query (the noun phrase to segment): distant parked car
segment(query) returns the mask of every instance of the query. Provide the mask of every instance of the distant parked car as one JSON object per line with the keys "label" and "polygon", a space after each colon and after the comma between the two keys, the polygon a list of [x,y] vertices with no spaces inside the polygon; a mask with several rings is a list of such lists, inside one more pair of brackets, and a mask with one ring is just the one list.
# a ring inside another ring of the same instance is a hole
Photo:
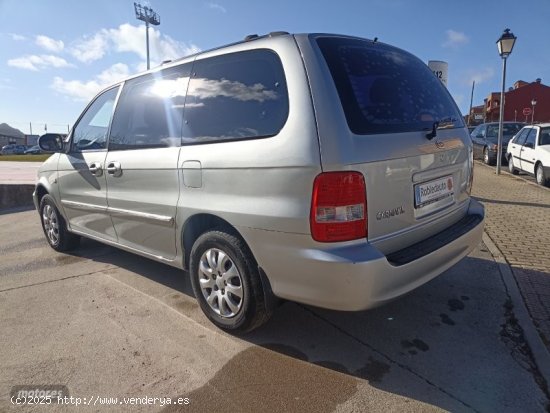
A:
{"label": "distant parked car", "polygon": [[39,146],[40,145],[36,145],[34,146],[33,146],[24,151],[24,154],[39,154],[43,153],[43,152]]}
{"label": "distant parked car", "polygon": [[[498,140],[499,122],[494,122],[492,123],[485,123],[476,127],[471,134],[471,138],[473,143],[474,153],[474,158],[481,159],[488,165],[493,165],[496,163],[498,147],[497,146]],[[503,125],[502,150],[502,161],[506,162],[506,156],[507,146],[510,139],[526,124],[517,122],[504,122]]]}
{"label": "distant parked car", "polygon": [[8,144],[8,145],[3,146],[1,152],[2,155],[23,154],[25,153],[26,147],[23,145],[12,144]]}
{"label": "distant parked car", "polygon": [[526,126],[510,141],[507,152],[508,166],[510,173],[517,175],[519,171],[523,171],[535,176],[536,180],[539,185],[550,186],[550,122],[545,124]]}

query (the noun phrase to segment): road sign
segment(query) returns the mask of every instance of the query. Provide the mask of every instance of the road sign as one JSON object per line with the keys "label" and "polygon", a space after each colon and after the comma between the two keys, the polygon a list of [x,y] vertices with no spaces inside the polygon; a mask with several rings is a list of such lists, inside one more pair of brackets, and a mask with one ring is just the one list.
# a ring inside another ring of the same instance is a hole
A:
{"label": "road sign", "polygon": [[531,113],[531,108],[527,108],[529,107],[523,109],[523,115],[526,116],[530,115]]}

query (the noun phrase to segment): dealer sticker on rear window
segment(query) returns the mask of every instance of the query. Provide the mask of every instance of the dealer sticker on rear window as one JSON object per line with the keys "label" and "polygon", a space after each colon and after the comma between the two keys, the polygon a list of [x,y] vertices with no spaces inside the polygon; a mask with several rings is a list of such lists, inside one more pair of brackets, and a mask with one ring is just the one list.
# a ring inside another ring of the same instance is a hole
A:
{"label": "dealer sticker on rear window", "polygon": [[453,177],[449,175],[438,179],[423,183],[414,186],[415,200],[415,208],[421,208],[425,206],[453,196],[454,192],[454,188]]}

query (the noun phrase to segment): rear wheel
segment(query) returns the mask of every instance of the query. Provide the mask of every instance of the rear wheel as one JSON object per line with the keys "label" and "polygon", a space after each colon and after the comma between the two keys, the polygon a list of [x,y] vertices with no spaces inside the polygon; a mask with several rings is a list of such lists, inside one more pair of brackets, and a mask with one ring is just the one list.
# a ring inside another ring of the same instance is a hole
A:
{"label": "rear wheel", "polygon": [[518,175],[519,171],[515,168],[513,161],[513,156],[510,155],[509,159],[508,160],[508,169],[510,173],[514,175]]}
{"label": "rear wheel", "polygon": [[214,230],[202,234],[195,242],[192,249],[190,259],[190,273],[192,286],[196,297],[203,312],[217,326],[225,330],[236,332],[248,332],[262,325],[269,319],[271,312],[266,302],[257,263],[245,243],[239,238],[222,230]]}
{"label": "rear wheel", "polygon": [[546,186],[550,186],[550,181],[549,177],[546,176],[542,163],[538,163],[536,167],[535,173],[535,177],[538,184],[541,185]]}
{"label": "rear wheel", "polygon": [[39,209],[43,231],[50,246],[55,250],[61,252],[71,250],[78,246],[80,239],[80,237],[69,232],[67,229],[65,221],[59,212],[52,197],[49,195],[44,195],[41,200]]}

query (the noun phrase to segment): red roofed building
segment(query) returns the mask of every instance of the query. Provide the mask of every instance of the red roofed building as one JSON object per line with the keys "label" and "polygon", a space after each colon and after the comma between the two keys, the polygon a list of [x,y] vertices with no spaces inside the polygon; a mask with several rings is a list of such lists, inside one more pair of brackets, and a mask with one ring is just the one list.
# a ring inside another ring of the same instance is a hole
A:
{"label": "red roofed building", "polygon": [[[505,103],[503,121],[515,121],[532,123],[550,122],[550,87],[541,83],[541,79],[536,79],[536,81],[529,83],[521,80],[514,82],[514,87],[505,92]],[[493,92],[484,100],[485,116],[485,122],[494,122],[499,120],[500,110],[500,92]],[[532,105],[532,100],[536,100],[536,105]]]}

